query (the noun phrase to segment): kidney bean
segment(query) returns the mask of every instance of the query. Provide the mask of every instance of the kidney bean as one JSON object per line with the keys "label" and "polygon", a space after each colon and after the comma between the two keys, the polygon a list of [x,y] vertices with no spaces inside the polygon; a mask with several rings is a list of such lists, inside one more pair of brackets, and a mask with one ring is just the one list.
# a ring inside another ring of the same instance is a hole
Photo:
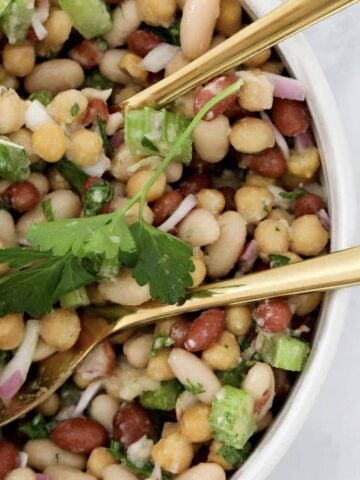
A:
{"label": "kidney bean", "polygon": [[120,130],[119,130],[111,137],[110,141],[113,147],[116,149],[120,148],[120,147],[124,142],[124,135],[125,137],[124,130],[122,129]]}
{"label": "kidney bean", "polygon": [[292,318],[292,313],[289,305],[287,301],[279,299],[269,300],[262,303],[253,311],[253,316],[260,328],[267,332],[275,333],[279,333],[289,326]]}
{"label": "kidney bean", "polygon": [[289,375],[287,371],[281,369],[273,368],[274,375],[275,381],[275,394],[276,396],[281,398],[285,397],[288,393],[290,389],[291,385]]}
{"label": "kidney bean", "polygon": [[133,32],[128,36],[127,41],[129,50],[134,53],[142,57],[144,57],[152,50],[164,41],[161,38],[152,32],[145,30],[140,30],[140,29]]}
{"label": "kidney bean", "polygon": [[308,193],[298,199],[295,204],[294,213],[297,218],[304,215],[315,214],[321,210],[321,209],[326,208],[325,202],[323,200],[319,195]]}
{"label": "kidney bean", "polygon": [[147,82],[148,86],[150,86],[160,81],[164,78],[165,70],[161,70],[161,71],[154,73],[156,72],[150,72],[148,73]]}
{"label": "kidney bean", "polygon": [[276,98],[275,97],[271,114],[272,120],[275,125],[283,135],[291,137],[296,136],[308,130],[310,123],[310,116],[305,102],[301,102],[292,100]]}
{"label": "kidney bean", "polygon": [[219,309],[211,309],[204,312],[198,317],[195,320],[192,324],[187,334],[184,346],[189,352],[197,352],[205,350],[214,344],[219,338],[225,327],[225,312]]}
{"label": "kidney bean", "polygon": [[94,40],[84,40],[69,51],[69,57],[74,60],[78,62],[84,69],[90,69],[100,64],[103,58],[104,53],[98,43]]}
{"label": "kidney bean", "polygon": [[201,173],[194,173],[187,177],[180,185],[179,191],[184,197],[190,194],[196,194],[201,190],[205,188],[209,188],[211,184],[210,178],[207,174]]}
{"label": "kidney bean", "polygon": [[19,461],[19,453],[16,447],[11,443],[5,440],[0,440],[0,480],[4,480],[7,473],[16,468],[17,468]]}
{"label": "kidney bean", "polygon": [[200,158],[196,151],[195,152],[194,150],[192,159],[190,165],[189,163],[189,168],[193,171],[197,173],[205,173],[210,171],[214,168],[214,164],[207,162]]}
{"label": "kidney bean", "polygon": [[141,438],[145,435],[148,437],[152,437],[155,433],[155,428],[152,420],[147,411],[141,406],[135,403],[122,404],[113,420],[113,433],[114,439],[119,441],[127,447]]}
{"label": "kidney bean", "polygon": [[174,346],[178,348],[184,348],[184,344],[186,340],[189,330],[191,327],[191,322],[183,318],[179,318],[179,319],[175,321],[170,330],[170,338],[175,341]]}
{"label": "kidney bean", "polygon": [[[197,114],[205,104],[220,92],[237,81],[237,77],[233,74],[229,74],[217,78],[213,80],[204,87],[198,94],[195,99],[194,104],[194,110]],[[234,104],[237,98],[238,93],[235,92],[220,102],[209,111],[203,119],[209,121],[222,114]]]}
{"label": "kidney bean", "polygon": [[27,181],[21,182],[14,182],[2,193],[1,197],[5,203],[15,210],[21,213],[26,212],[30,210],[37,205],[40,199],[40,194],[36,187],[32,183]]}
{"label": "kidney bean", "polygon": [[86,111],[82,119],[81,118],[81,123],[83,126],[87,126],[91,124],[96,120],[99,115],[104,121],[107,121],[109,117],[109,111],[106,103],[99,99],[92,99],[89,103]]}
{"label": "kidney bean", "polygon": [[279,148],[274,147],[265,150],[259,153],[252,156],[250,160],[250,168],[259,174],[266,177],[274,178],[278,178],[282,176],[286,171],[287,163]]}
{"label": "kidney bean", "polygon": [[174,191],[165,192],[160,198],[153,203],[151,207],[154,214],[154,225],[157,226],[161,225],[177,208],[183,200],[183,196],[178,191],[174,190]]}
{"label": "kidney bean", "polygon": [[98,422],[92,419],[84,418],[74,418],[72,419],[64,420],[58,423],[51,432],[51,440],[58,446],[63,449],[73,453],[86,454],[90,454],[94,449],[105,445],[108,440],[108,434],[104,427]]}

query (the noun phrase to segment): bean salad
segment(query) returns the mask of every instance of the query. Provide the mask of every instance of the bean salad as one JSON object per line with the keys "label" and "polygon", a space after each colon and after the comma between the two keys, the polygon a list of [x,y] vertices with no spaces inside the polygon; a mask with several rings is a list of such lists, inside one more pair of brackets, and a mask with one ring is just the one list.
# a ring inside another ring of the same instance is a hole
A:
{"label": "bean salad", "polygon": [[[305,85],[290,76],[280,58],[269,49],[178,99],[160,111],[149,107],[123,112],[119,103],[177,71],[240,30],[250,21],[238,0],[0,0],[1,59],[0,70],[0,400],[6,407],[35,375],[40,361],[77,346],[82,324],[92,314],[113,318],[122,307],[136,307],[154,299],[168,305],[185,301],[192,287],[278,267],[327,253],[331,227],[321,175],[321,158],[312,132]],[[102,342],[85,358],[68,381],[35,410],[0,430],[0,480],[225,480],[246,461],[282,407],[309,354],[322,294],[313,293],[181,315],[147,327],[124,331]]]}

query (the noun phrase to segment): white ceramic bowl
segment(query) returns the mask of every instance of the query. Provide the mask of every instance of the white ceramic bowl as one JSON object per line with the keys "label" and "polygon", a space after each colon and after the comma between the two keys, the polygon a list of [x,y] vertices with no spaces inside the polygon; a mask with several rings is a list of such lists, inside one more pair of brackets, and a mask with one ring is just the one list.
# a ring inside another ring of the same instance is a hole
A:
{"label": "white ceramic bowl", "polygon": [[[330,215],[332,219],[331,250],[337,251],[354,245],[356,213],[353,208],[356,204],[353,185],[353,177],[347,147],[335,101],[317,60],[304,38],[300,34],[279,45],[278,51],[292,75],[305,83],[308,89],[307,100],[311,112],[316,140],[322,154],[323,172],[323,179],[327,192]],[[265,480],[289,447],[302,426],[322,386],[328,372],[340,338],[348,307],[349,290],[341,290],[325,296],[310,357],[305,370],[296,383],[284,407],[247,462],[231,479],[236,480]],[[242,0],[242,4],[254,19],[266,13],[281,4],[281,0]]]}

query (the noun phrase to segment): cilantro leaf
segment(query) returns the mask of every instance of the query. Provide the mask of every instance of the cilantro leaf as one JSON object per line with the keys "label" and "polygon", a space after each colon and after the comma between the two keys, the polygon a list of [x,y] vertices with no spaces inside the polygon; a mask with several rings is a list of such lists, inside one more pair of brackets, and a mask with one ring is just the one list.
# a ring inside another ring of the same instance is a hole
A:
{"label": "cilantro leaf", "polygon": [[270,263],[270,267],[272,268],[276,268],[287,265],[290,263],[290,258],[286,256],[277,254],[270,254],[269,257]]}
{"label": "cilantro leaf", "polygon": [[60,161],[55,164],[55,167],[58,171],[71,185],[77,192],[81,194],[83,190],[83,187],[86,181],[91,177],[87,174],[75,164],[71,161],[64,157]]}
{"label": "cilantro leaf", "polygon": [[87,217],[97,215],[101,212],[102,208],[105,204],[113,199],[114,193],[114,189],[110,182],[103,179],[98,179],[88,188],[85,194],[83,202],[84,208],[84,216]]}
{"label": "cilantro leaf", "polygon": [[80,107],[78,103],[74,103],[72,107],[71,108],[71,115],[74,117],[79,113],[80,109]]}
{"label": "cilantro leaf", "polygon": [[121,462],[131,471],[137,475],[140,475],[146,478],[150,477],[154,466],[149,460],[142,466],[144,467],[139,467],[129,460],[125,452],[122,444],[118,441],[112,440],[109,449],[110,453],[114,456],[117,461]]}
{"label": "cilantro leaf", "polygon": [[200,394],[205,392],[204,386],[201,384],[200,383],[194,384],[189,380],[191,379],[187,379],[186,383],[184,384],[185,390],[189,391],[191,393],[196,394]]}
{"label": "cilantro leaf", "polygon": [[238,468],[247,459],[251,452],[252,448],[251,444],[248,441],[241,450],[235,448],[228,445],[224,445],[219,449],[217,453],[225,459],[227,463],[228,463],[234,468]]}
{"label": "cilantro leaf", "polygon": [[161,27],[155,26],[157,27],[149,27],[150,30],[155,34],[165,41],[165,42],[176,45],[180,45],[180,19],[176,19],[172,25],[168,28]]}
{"label": "cilantro leaf", "polygon": [[106,123],[102,117],[98,116],[97,117],[97,121],[100,134],[103,141],[103,143],[106,154],[110,156],[114,154],[114,148],[109,139],[106,133]]}
{"label": "cilantro leaf", "polygon": [[52,254],[44,252],[40,252],[31,248],[11,247],[13,248],[0,249],[0,263],[7,263],[13,268],[18,268],[32,263],[41,261],[52,258]]}
{"label": "cilantro leaf", "polygon": [[220,381],[222,385],[229,385],[234,387],[239,388],[242,382],[246,375],[248,369],[247,368],[245,362],[240,362],[235,368],[231,370],[221,371],[217,371],[216,374]]}
{"label": "cilantro leaf", "polygon": [[279,195],[286,200],[295,201],[302,197],[303,196],[308,193],[307,190],[302,187],[300,187],[290,192],[280,192]]}
{"label": "cilantro leaf", "polygon": [[147,224],[142,221],[137,221],[130,228],[136,243],[139,253],[138,259],[134,270],[133,275],[140,286],[149,283],[151,296],[154,299],[158,299],[163,303],[174,304],[186,296],[186,289],[192,287],[192,279],[190,273],[195,269],[191,259],[192,255],[192,248],[184,242]]}
{"label": "cilantro leaf", "polygon": [[48,421],[46,421],[45,417],[41,414],[37,414],[31,421],[24,424],[19,427],[19,431],[26,434],[28,438],[32,440],[49,438],[50,432],[57,422],[55,419]]}
{"label": "cilantro leaf", "polygon": [[155,355],[164,348],[172,346],[175,343],[173,339],[169,337],[161,336],[157,336],[154,340],[150,355],[153,356]]}

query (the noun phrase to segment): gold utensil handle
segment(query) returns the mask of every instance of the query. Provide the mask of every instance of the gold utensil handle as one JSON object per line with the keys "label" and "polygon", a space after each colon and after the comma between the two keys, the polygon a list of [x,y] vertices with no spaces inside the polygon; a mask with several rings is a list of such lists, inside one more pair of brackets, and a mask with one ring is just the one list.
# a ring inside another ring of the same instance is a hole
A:
{"label": "gold utensil handle", "polygon": [[248,59],[294,34],[343,9],[355,3],[359,0],[288,0],[288,1],[262,18],[254,22],[202,56],[172,75],[122,102],[120,106],[125,110],[140,108],[146,105],[162,107],[182,95],[211,79],[239,65]]}
{"label": "gold utensil handle", "polygon": [[168,318],[182,313],[200,310],[232,304],[246,303],[271,298],[311,292],[332,290],[341,287],[356,285],[360,283],[360,246],[282,267],[247,275],[237,278],[201,287],[194,290],[191,298],[182,305],[156,306],[141,307],[132,314],[125,315],[122,320],[117,321],[114,331],[130,326],[136,323],[137,327],[144,323],[149,323],[155,320]]}

